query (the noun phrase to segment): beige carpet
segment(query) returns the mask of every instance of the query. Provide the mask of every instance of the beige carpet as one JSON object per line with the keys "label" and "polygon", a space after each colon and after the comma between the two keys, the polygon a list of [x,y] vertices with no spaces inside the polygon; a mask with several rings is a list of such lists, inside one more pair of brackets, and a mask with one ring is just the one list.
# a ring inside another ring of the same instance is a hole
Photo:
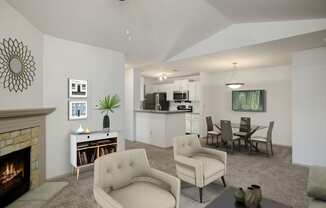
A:
{"label": "beige carpet", "polygon": [[[303,208],[307,207],[307,198],[305,194],[306,180],[309,171],[305,168],[291,165],[291,149],[283,147],[275,147],[275,157],[268,158],[261,154],[257,154],[249,155],[245,153],[228,154],[228,169],[226,178],[228,185],[246,187],[252,184],[258,184],[262,186],[264,196],[277,201],[290,205],[295,208]],[[91,208],[96,207],[92,192],[92,170],[81,174],[79,182],[77,182],[74,176],[69,176],[62,179],[70,183],[63,191],[43,206],[49,208],[59,207],[76,208]],[[181,208],[202,208],[219,195],[224,190],[219,181],[209,186],[204,189],[204,198],[205,204],[198,203],[198,190],[187,184],[182,184],[181,204],[180,205]],[[138,143],[127,143],[127,149],[138,148],[145,148],[150,160],[151,166],[171,174],[175,175],[175,167],[173,160],[172,149],[163,149]]]}

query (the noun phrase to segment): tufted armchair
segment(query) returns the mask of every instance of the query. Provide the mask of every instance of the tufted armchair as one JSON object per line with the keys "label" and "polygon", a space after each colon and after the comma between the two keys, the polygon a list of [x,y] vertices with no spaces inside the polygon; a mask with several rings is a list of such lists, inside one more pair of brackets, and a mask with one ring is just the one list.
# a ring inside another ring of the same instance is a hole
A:
{"label": "tufted armchair", "polygon": [[151,169],[144,149],[135,149],[122,152],[113,153],[99,158],[95,161],[94,170],[94,188],[93,190],[95,199],[100,207],[105,208],[175,208],[179,208],[180,186],[180,180],[177,178],[152,168]]}
{"label": "tufted armchair", "polygon": [[221,151],[208,148],[203,148],[200,143],[198,138],[194,135],[188,135],[174,138],[174,159],[176,162],[176,166],[177,176],[182,180],[189,183],[199,187],[200,202],[202,203],[202,191],[205,186],[211,183],[216,180],[221,178],[223,183],[224,187],[226,187],[224,176],[226,175],[226,170],[227,156],[226,152]]}

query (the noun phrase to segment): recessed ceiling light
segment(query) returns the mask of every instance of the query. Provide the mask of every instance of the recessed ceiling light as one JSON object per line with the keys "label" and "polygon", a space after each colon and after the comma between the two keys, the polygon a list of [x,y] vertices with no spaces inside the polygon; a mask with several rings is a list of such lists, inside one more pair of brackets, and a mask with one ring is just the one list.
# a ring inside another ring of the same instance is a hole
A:
{"label": "recessed ceiling light", "polygon": [[128,29],[127,28],[125,32],[127,36],[128,35],[130,34],[130,30]]}

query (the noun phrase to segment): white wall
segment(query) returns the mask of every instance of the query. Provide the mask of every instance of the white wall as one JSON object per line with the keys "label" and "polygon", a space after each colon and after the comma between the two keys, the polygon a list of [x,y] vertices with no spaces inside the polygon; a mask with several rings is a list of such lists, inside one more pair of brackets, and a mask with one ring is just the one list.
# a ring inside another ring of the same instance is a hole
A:
{"label": "white wall", "polygon": [[141,74],[139,70],[132,68],[128,69],[126,69],[125,78],[125,119],[126,117],[125,124],[125,138],[132,141],[135,141],[135,114],[134,110],[139,109],[141,102],[141,84],[143,84],[143,82],[141,79]]}
{"label": "white wall", "polygon": [[[275,124],[273,134],[273,143],[283,145],[289,146],[292,144],[291,139],[291,127],[292,129],[291,118],[292,107],[291,98],[291,66],[282,66],[278,67],[246,70],[239,70],[235,75],[235,79],[245,83],[244,87],[240,88],[240,90],[251,89],[261,89],[266,90],[266,112],[236,112],[232,111],[232,90],[228,88],[224,85],[230,78],[230,72],[206,73],[201,75],[201,79],[202,85],[201,89],[202,117],[202,134],[206,132],[205,116],[212,115],[215,122],[218,122],[222,119],[230,120],[236,123],[240,123],[240,116],[246,116],[251,117],[252,124],[257,124],[268,125],[269,121],[275,121]],[[266,130],[258,131],[256,135],[266,135]]]}
{"label": "white wall", "polygon": [[[45,35],[44,38],[44,106],[56,106],[56,111],[47,118],[46,151],[46,164],[47,162],[46,174],[47,178],[53,177],[68,173],[72,170],[69,161],[69,133],[76,129],[80,124],[93,130],[102,129],[102,116],[101,112],[95,109],[99,99],[109,94],[116,94],[121,98],[122,104],[119,110],[114,113],[111,117],[111,126],[113,131],[124,129],[124,77],[125,69],[124,71],[125,58],[122,54],[114,51],[78,43],[55,38],[51,36]],[[68,78],[81,79],[88,80],[88,120],[68,121]]]}
{"label": "white wall", "polygon": [[125,110],[126,118],[125,122],[126,134],[125,132],[126,139],[130,140],[134,140],[134,104],[135,106],[134,99],[135,95],[134,80],[134,74],[135,70],[132,68],[128,69],[126,69],[125,74]]}
{"label": "white wall", "polygon": [[326,48],[320,48],[294,53],[293,56],[293,162],[297,164],[308,165],[315,165],[326,166],[326,153],[325,149],[326,145],[326,83],[325,79],[326,77]]}
{"label": "white wall", "polygon": [[16,38],[24,43],[30,49],[36,63],[36,75],[35,80],[30,87],[26,90],[22,92],[14,93],[16,92],[9,92],[8,88],[4,89],[2,83],[0,83],[0,109],[7,109],[26,108],[41,107],[43,100],[42,88],[43,64],[43,34],[39,31],[5,1],[4,0],[0,0],[0,41],[10,38],[14,39]]}

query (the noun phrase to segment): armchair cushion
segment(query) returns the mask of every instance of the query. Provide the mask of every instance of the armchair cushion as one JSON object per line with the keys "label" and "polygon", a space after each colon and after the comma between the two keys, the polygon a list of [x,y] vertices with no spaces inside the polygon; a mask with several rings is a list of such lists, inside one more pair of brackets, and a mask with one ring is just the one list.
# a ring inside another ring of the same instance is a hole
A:
{"label": "armchair cushion", "polygon": [[180,155],[188,157],[193,155],[194,153],[199,151],[201,147],[198,138],[194,135],[186,135],[188,136],[184,136],[176,137],[174,141],[174,154],[176,155]]}
{"label": "armchair cushion", "polygon": [[224,172],[225,166],[225,164],[216,158],[211,158],[213,157],[208,154],[202,153],[196,153],[192,158],[196,160],[201,161],[203,164],[203,173],[205,178],[208,178],[222,171],[223,172]]}
{"label": "armchair cushion", "polygon": [[220,135],[221,133],[217,131],[209,131],[206,133],[210,134],[215,135]]}
{"label": "armchair cushion", "polygon": [[319,200],[323,200],[326,201],[326,167],[311,167],[309,172],[308,187],[308,196]]}
{"label": "armchair cushion", "polygon": [[114,190],[109,193],[111,197],[117,201],[125,208],[133,208],[137,207],[142,208],[176,208],[176,200],[174,196],[168,191],[153,183],[149,182],[145,182],[138,181],[140,182],[134,182],[127,186]]}
{"label": "armchair cushion", "polygon": [[[224,171],[224,167],[225,167],[224,163],[214,158],[213,158],[209,155],[202,153],[196,153],[191,158],[203,164],[203,176],[206,178],[208,178],[217,173],[221,171],[225,172]],[[189,166],[183,165],[179,165],[177,166],[178,172],[179,172],[189,177],[195,178],[196,176],[195,169]]]}

